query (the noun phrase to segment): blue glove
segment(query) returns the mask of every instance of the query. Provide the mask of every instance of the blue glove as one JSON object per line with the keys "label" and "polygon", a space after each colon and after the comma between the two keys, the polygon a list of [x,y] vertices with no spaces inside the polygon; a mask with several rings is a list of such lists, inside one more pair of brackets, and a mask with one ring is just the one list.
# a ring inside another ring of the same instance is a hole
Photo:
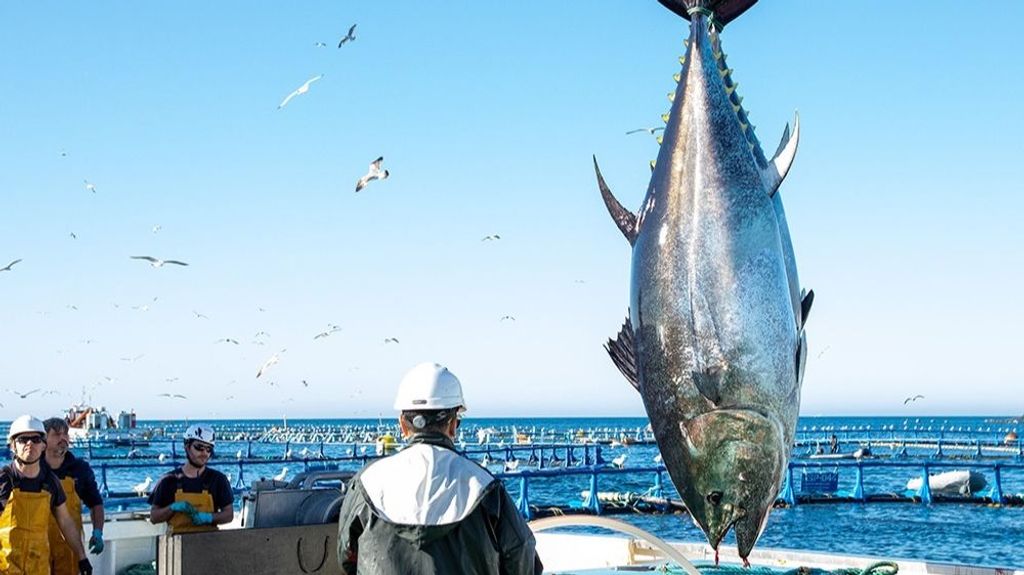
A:
{"label": "blue glove", "polygon": [[189,502],[185,501],[176,501],[170,505],[169,509],[174,512],[185,513],[192,514],[196,512],[195,508]]}
{"label": "blue glove", "polygon": [[105,546],[103,538],[103,533],[101,529],[94,529],[88,543],[89,551],[94,554],[99,554],[103,552]]}
{"label": "blue glove", "polygon": [[193,525],[209,525],[213,523],[213,514],[206,512],[198,512],[198,511],[191,514],[192,520]]}

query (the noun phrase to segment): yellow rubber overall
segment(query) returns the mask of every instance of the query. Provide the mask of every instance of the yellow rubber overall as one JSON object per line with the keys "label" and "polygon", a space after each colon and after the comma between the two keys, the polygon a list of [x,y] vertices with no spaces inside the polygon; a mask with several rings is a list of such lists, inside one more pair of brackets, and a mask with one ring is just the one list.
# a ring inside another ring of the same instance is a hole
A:
{"label": "yellow rubber overall", "polygon": [[51,506],[52,493],[45,491],[36,493],[23,491],[14,487],[0,517],[0,575],[50,575],[50,560],[48,536],[48,524],[52,515]]}
{"label": "yellow rubber overall", "polygon": [[[184,501],[190,503],[196,511],[201,512],[214,513],[214,505],[213,498],[209,491],[204,489],[201,493],[186,493],[179,488],[175,493],[175,502],[180,501]],[[187,533],[214,531],[218,529],[216,525],[193,525],[190,516],[184,513],[175,512],[169,520],[172,535]]]}
{"label": "yellow rubber overall", "polygon": [[[74,552],[65,540],[52,513],[49,522],[49,538],[51,571],[53,575],[78,575],[78,560]],[[83,529],[82,503],[74,487],[74,478],[70,475],[60,480],[66,495],[66,506],[75,524],[80,538],[82,537]]]}

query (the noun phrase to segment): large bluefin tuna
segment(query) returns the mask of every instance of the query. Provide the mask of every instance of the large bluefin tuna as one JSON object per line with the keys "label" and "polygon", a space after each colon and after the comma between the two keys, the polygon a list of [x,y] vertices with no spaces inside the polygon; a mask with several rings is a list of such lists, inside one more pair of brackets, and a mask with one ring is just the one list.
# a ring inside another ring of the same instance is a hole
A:
{"label": "large bluefin tuna", "polygon": [[798,118],[786,129],[774,158],[767,160],[751,127],[722,52],[719,37],[720,28],[751,6],[756,0],[658,0],[690,21],[690,34],[677,87],[645,199],[637,215],[625,209],[612,195],[594,161],[599,185],[608,210],[632,246],[630,315],[618,336],[606,346],[616,365],[640,392],[666,466],[691,515],[716,550],[729,529],[734,527],[740,556],[745,560],[762,532],[785,475],[797,420],[806,346],[803,328],[814,293],[801,293],[792,246],[778,189],[794,158],[799,134]]}

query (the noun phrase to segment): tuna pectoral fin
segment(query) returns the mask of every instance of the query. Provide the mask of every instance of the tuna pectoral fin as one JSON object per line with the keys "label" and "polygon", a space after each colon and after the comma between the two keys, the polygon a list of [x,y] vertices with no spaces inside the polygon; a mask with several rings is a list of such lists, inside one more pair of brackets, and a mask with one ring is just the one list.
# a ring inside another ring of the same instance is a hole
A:
{"label": "tuna pectoral fin", "polygon": [[593,161],[598,182],[602,197],[607,208],[611,216],[619,228],[631,245],[635,243],[637,232],[636,226],[637,218],[633,213],[623,207],[613,195],[602,176],[595,155]]}
{"label": "tuna pectoral fin", "polygon": [[814,300],[814,294],[813,289],[802,294],[801,305],[801,330],[805,325]]}
{"label": "tuna pectoral fin", "polygon": [[799,138],[799,115],[795,113],[792,134],[787,124],[775,155],[772,160],[763,171],[763,175],[770,197],[774,195],[788,173],[796,154]]}
{"label": "tuna pectoral fin", "polygon": [[714,405],[719,405],[721,398],[720,393],[723,370],[716,367],[712,367],[701,372],[695,371],[691,372],[694,383],[698,391],[710,402]]}
{"label": "tuna pectoral fin", "polygon": [[616,366],[634,388],[639,391],[639,383],[632,329],[628,316],[615,340],[609,339],[604,347]]}

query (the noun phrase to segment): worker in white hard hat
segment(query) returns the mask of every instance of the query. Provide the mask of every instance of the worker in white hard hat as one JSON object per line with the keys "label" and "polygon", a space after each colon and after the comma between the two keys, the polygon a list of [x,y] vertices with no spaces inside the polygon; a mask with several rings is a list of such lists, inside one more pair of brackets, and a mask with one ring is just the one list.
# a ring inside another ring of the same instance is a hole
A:
{"label": "worker in white hard hat", "polygon": [[155,524],[169,522],[169,534],[177,534],[218,530],[218,525],[232,522],[234,496],[228,479],[224,474],[206,465],[212,456],[215,444],[215,432],[209,425],[197,424],[187,428],[183,436],[186,462],[163,476],[156,485],[149,497],[151,508],[150,521]]}
{"label": "worker in white hard hat", "polygon": [[51,515],[55,518],[60,530],[77,559],[77,574],[91,575],[93,570],[85,551],[81,536],[66,506],[66,496],[60,482],[49,468],[40,465],[46,446],[46,431],[42,421],[30,415],[24,415],[12,421],[7,438],[7,443],[12,452],[12,464],[0,467],[0,575],[47,575],[51,574],[48,529]]}
{"label": "worker in white hard hat", "polygon": [[434,363],[422,363],[410,370],[400,383],[394,407],[399,413],[399,426],[407,444],[403,450],[368,465],[351,480],[340,511],[339,524],[338,559],[342,572],[348,575],[430,575],[439,573],[533,575],[542,573],[543,567],[535,551],[535,538],[502,483],[478,464],[456,452],[453,440],[466,407],[459,379],[446,368]]}

